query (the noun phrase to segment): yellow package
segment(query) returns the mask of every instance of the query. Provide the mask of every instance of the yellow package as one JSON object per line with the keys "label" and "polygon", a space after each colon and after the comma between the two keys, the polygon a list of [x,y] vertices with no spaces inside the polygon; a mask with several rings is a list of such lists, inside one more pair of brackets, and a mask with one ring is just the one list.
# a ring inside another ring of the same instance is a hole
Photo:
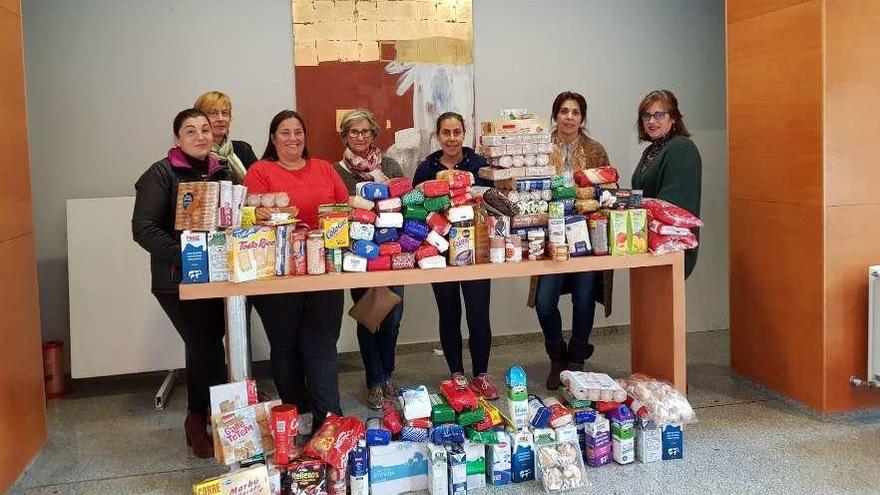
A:
{"label": "yellow package", "polygon": [[263,278],[269,278],[275,276],[275,246],[276,242],[275,229],[271,227],[258,227],[243,229],[236,229],[232,233],[228,250],[229,274],[229,280],[233,282],[241,282]]}
{"label": "yellow package", "polygon": [[347,248],[350,244],[348,214],[335,214],[331,213],[321,217],[321,226],[324,233],[324,242],[325,248],[331,249],[336,248]]}
{"label": "yellow package", "polygon": [[193,495],[271,495],[268,470],[265,464],[259,464],[238,470],[193,485]]}
{"label": "yellow package", "polygon": [[643,209],[627,210],[628,216],[629,245],[628,248],[628,254],[640,254],[647,253],[648,247],[648,243],[647,210]]}
{"label": "yellow package", "polygon": [[493,426],[501,425],[504,421],[501,413],[499,409],[487,401],[481,396],[477,398],[479,405],[483,408],[486,418],[488,418]]}
{"label": "yellow package", "polygon": [[256,223],[255,207],[251,206],[242,206],[241,224],[241,228],[248,228],[253,227]]}

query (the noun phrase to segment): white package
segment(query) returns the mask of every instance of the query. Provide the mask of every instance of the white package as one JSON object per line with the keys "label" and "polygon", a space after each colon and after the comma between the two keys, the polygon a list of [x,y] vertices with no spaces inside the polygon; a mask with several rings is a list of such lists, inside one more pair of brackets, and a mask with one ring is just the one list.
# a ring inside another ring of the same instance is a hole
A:
{"label": "white package", "polygon": [[548,154],[552,153],[552,144],[548,142],[549,143],[541,143],[537,145],[538,153],[544,154]]}
{"label": "white package", "polygon": [[376,204],[376,209],[380,212],[386,212],[399,211],[402,207],[402,201],[400,197],[396,197],[394,198],[389,198],[377,201]]}
{"label": "white package", "polygon": [[427,257],[418,261],[418,264],[421,269],[425,269],[446,268],[446,257],[439,255]]}
{"label": "white package", "polygon": [[569,371],[567,370],[560,373],[560,378],[572,395],[579,400],[606,401],[623,402],[626,398],[626,391],[614,380],[608,375],[604,373],[585,372]]}
{"label": "white package", "polygon": [[431,495],[447,495],[448,491],[448,454],[445,446],[428,443],[426,444],[428,455],[428,490]]}
{"label": "white package", "polygon": [[400,399],[405,419],[410,420],[424,418],[429,418],[431,415],[431,404],[428,391],[424,385],[419,386],[411,389],[402,389]]}
{"label": "white package", "polygon": [[349,235],[352,240],[365,240],[372,241],[375,231],[375,225],[355,221],[350,224],[350,230]]}
{"label": "white package", "polygon": [[505,146],[505,154],[510,155],[519,155],[523,154],[523,146],[519,144],[509,144]]}
{"label": "white package", "polygon": [[525,156],[525,166],[532,167],[530,166],[535,166],[537,163],[537,155],[531,154]]}
{"label": "white package", "polygon": [[525,166],[525,157],[522,155],[516,155],[512,157],[513,161],[513,167],[521,167]]}
{"label": "white package", "polygon": [[499,167],[504,168],[509,168],[513,166],[513,157],[506,155],[497,159],[497,161],[493,161],[493,164]]}
{"label": "white package", "polygon": [[481,148],[483,156],[493,158],[503,156],[507,154],[506,150],[506,146],[485,146]]}
{"label": "white package", "polygon": [[525,134],[520,136],[521,137],[521,141],[523,145],[527,145],[536,144],[537,142],[537,135],[535,134]]}
{"label": "white package", "polygon": [[432,230],[429,233],[425,241],[437,248],[440,253],[445,253],[449,247],[449,243],[447,239],[437,232]]}
{"label": "white package", "polygon": [[524,144],[522,147],[522,154],[526,155],[533,154],[537,154],[538,152],[538,145],[536,144]]}
{"label": "white package", "polygon": [[402,228],[404,219],[403,218],[403,214],[399,212],[383,212],[378,214],[375,224],[375,228]]}
{"label": "white package", "polygon": [[550,133],[538,133],[540,134],[535,134],[535,142],[539,144],[551,143],[551,137]]}
{"label": "white package", "polygon": [[549,165],[549,160],[550,162],[549,155],[547,154],[540,154],[536,156],[536,165],[538,166],[545,167]]}
{"label": "white package", "polygon": [[366,272],[367,268],[367,258],[360,256],[348,251],[343,254],[343,271],[348,272]]}
{"label": "white package", "polygon": [[449,208],[446,215],[448,220],[453,223],[458,222],[473,220],[474,218],[474,210],[472,205],[465,205]]}

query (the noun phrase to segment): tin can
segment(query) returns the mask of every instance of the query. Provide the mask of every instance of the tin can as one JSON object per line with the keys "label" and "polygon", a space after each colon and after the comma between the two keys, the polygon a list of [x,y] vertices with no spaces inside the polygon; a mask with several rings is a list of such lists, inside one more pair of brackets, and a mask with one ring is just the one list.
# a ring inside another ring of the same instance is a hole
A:
{"label": "tin can", "polygon": [[326,259],[326,273],[337,274],[342,273],[343,261],[343,254],[345,250],[341,248],[329,248],[325,249]]}
{"label": "tin can", "polygon": [[452,266],[466,266],[475,264],[475,253],[476,245],[475,230],[473,221],[465,221],[453,223],[449,233],[449,264]]}
{"label": "tin can", "polygon": [[507,262],[518,262],[522,260],[522,238],[518,235],[513,235],[506,238],[505,243],[505,257]]}
{"label": "tin can", "polygon": [[275,443],[275,451],[273,461],[276,465],[285,465],[289,463],[291,451],[291,445],[295,443],[298,432],[298,411],[295,405],[282,404],[272,408],[270,413],[272,430],[274,435]]}
{"label": "tin can", "polygon": [[489,258],[491,263],[504,263],[506,258],[506,240],[502,237],[492,237],[490,241]]}
{"label": "tin can", "polygon": [[318,275],[326,273],[326,266],[324,242],[324,234],[322,230],[312,230],[307,234],[306,249],[307,271],[308,275]]}

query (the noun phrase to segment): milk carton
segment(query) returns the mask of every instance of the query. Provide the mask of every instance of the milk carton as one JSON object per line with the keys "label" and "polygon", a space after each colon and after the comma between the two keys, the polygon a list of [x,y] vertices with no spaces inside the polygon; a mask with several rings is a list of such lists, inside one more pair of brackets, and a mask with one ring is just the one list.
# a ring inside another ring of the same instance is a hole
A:
{"label": "milk carton", "polygon": [[663,426],[661,430],[662,434],[662,460],[679,459],[683,458],[683,429],[681,424],[669,424]]}
{"label": "milk carton", "polygon": [[571,443],[577,445],[579,444],[578,431],[576,427],[572,422],[568,424],[554,429],[555,431],[556,439],[558,443]]}
{"label": "milk carton", "polygon": [[467,495],[467,460],[466,453],[460,444],[453,444],[446,447],[448,458],[448,495]]}
{"label": "milk carton", "polygon": [[635,442],[636,458],[641,462],[646,463],[655,462],[661,460],[663,451],[662,442],[662,433],[660,428],[653,420],[638,421],[635,427]]}
{"label": "milk carton", "polygon": [[509,417],[514,426],[518,431],[527,428],[529,424],[530,414],[528,402],[527,381],[527,377],[525,372],[520,366],[514,366],[509,369],[506,375],[506,383],[508,387],[508,409]]}
{"label": "milk carton", "polygon": [[635,416],[628,406],[622,404],[615,410],[609,413],[611,420],[612,456],[614,461],[620,464],[626,464],[634,462],[635,458],[634,435],[634,428]]}
{"label": "milk carton", "polygon": [[428,486],[428,456],[426,444],[417,442],[399,442],[395,441],[387,445],[370,447],[370,469],[369,473],[370,491],[371,495],[398,495],[405,492],[427,490]]}
{"label": "milk carton", "polygon": [[514,433],[512,438],[511,463],[512,479],[513,483],[518,483],[535,480],[534,447],[532,433],[527,428]]}
{"label": "milk carton", "polygon": [[466,456],[467,490],[470,491],[485,488],[486,484],[486,474],[487,470],[486,463],[486,444],[475,442],[467,440],[463,445]]}
{"label": "milk carton", "polygon": [[228,281],[228,254],[227,249],[228,237],[226,231],[207,232],[207,244],[208,260],[209,278],[210,282],[221,282]]}
{"label": "milk carton", "polygon": [[445,446],[428,443],[426,445],[428,456],[428,490],[431,495],[446,495],[449,491],[449,469],[448,465],[449,461],[449,457]]}
{"label": "milk carton", "polygon": [[582,424],[585,438],[585,459],[588,466],[595,467],[599,467],[610,462],[612,455],[612,444],[610,434],[610,422],[603,416],[597,415],[594,421]]}
{"label": "milk carton", "polygon": [[497,431],[496,436],[499,443],[486,446],[487,456],[487,470],[486,477],[489,483],[494,486],[508,485],[512,482],[511,461],[511,440],[510,435],[503,431]]}
{"label": "milk carton", "polygon": [[185,231],[181,233],[182,283],[188,284],[193,283],[205,283],[209,282],[209,269],[207,243],[207,236],[205,232],[199,232]]}

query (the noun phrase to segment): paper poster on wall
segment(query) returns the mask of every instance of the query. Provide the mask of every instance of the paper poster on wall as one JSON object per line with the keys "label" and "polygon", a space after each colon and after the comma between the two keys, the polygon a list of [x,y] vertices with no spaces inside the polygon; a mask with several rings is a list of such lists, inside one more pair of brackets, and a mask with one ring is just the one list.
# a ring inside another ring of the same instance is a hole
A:
{"label": "paper poster on wall", "polygon": [[381,128],[377,143],[386,154],[398,160],[410,176],[418,162],[438,147],[432,136],[436,118],[444,112],[453,111],[463,114],[467,124],[467,146],[473,146],[474,128],[473,41],[471,0],[291,0],[292,6],[296,108],[304,117],[309,132],[308,147],[312,155],[332,161],[340,159],[343,151],[338,135],[339,109],[366,108],[374,113]]}

